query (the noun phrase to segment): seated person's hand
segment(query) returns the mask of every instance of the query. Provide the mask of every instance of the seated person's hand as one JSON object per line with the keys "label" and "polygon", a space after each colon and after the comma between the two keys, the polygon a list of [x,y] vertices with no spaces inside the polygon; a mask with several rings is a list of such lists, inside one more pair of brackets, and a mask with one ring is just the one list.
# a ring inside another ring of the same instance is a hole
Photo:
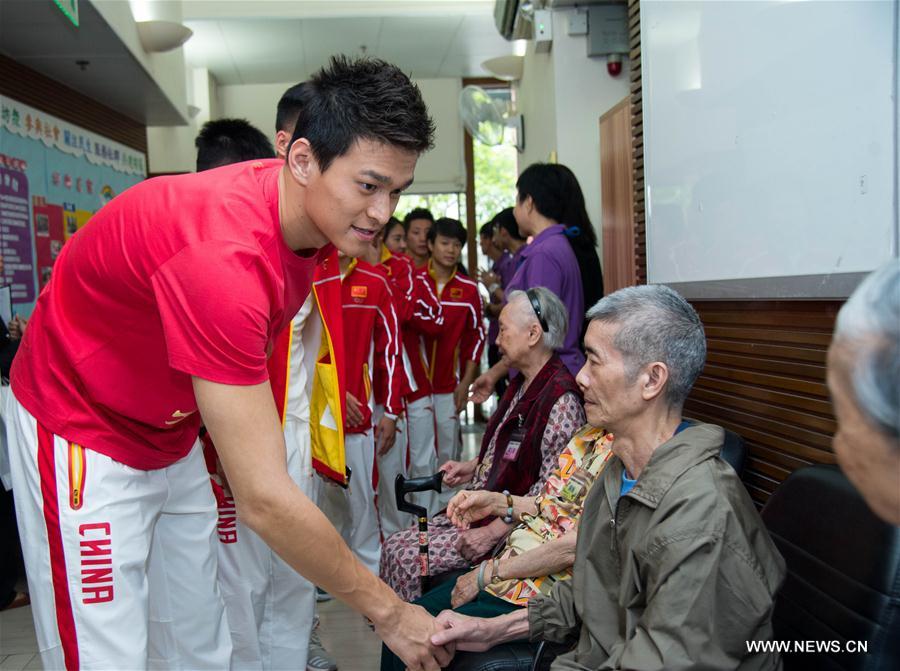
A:
{"label": "seated person's hand", "polygon": [[449,487],[454,487],[471,481],[475,470],[474,460],[462,462],[458,461],[449,460],[441,465],[438,470],[444,472],[443,483]]}
{"label": "seated person's hand", "polygon": [[489,649],[493,646],[491,633],[488,626],[491,619],[466,616],[446,609],[437,616],[436,623],[438,630],[431,638],[432,644],[443,646],[454,644],[458,650],[481,652]]}
{"label": "seated person's hand", "polygon": [[450,642],[438,645],[431,643],[430,638],[442,628],[431,615],[420,606],[405,603],[401,612],[397,618],[393,618],[383,627],[376,626],[376,633],[393,652],[413,671],[438,671],[449,664],[455,652],[455,644]]}
{"label": "seated person's hand", "polygon": [[477,578],[478,569],[474,569],[460,576],[457,580],[451,595],[451,606],[455,609],[463,605],[472,601],[478,593]]}
{"label": "seated person's hand", "polygon": [[463,530],[459,534],[459,539],[457,543],[457,549],[463,557],[470,561],[475,561],[490,552],[496,543],[498,539],[488,527],[479,527],[481,528]]}
{"label": "seated person's hand", "polygon": [[472,523],[478,521],[495,513],[497,503],[503,495],[483,490],[475,491],[460,491],[449,501],[446,513],[451,522],[459,529],[469,529]]}
{"label": "seated person's hand", "polygon": [[347,423],[348,427],[355,427],[361,425],[363,421],[362,405],[360,401],[354,397],[351,393],[347,392],[346,397]]}

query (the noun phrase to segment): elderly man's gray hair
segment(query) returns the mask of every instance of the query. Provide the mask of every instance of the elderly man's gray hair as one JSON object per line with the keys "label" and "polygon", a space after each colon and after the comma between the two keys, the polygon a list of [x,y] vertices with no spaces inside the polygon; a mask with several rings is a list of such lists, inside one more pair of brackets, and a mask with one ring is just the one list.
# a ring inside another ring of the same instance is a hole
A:
{"label": "elderly man's gray hair", "polygon": [[868,276],[853,293],[838,314],[834,339],[852,341],[855,352],[851,375],[852,392],[860,409],[887,437],[900,438],[900,260],[894,259]]}
{"label": "elderly man's gray hair", "polygon": [[588,320],[620,325],[613,344],[623,355],[628,376],[634,377],[641,367],[655,361],[665,363],[670,373],[666,389],[666,398],[672,406],[681,408],[705,363],[706,351],[706,340],[701,320],[691,305],[675,291],[664,285],[642,285],[619,290],[601,299],[586,314]]}
{"label": "elderly man's gray hair", "polygon": [[[542,315],[549,329],[543,332],[543,345],[552,351],[558,350],[563,346],[567,331],[568,323],[568,313],[566,307],[554,293],[543,287],[535,287],[530,289],[537,298]],[[537,320],[537,316],[531,304],[526,291],[516,290],[509,293],[508,302],[520,302],[523,313]]]}

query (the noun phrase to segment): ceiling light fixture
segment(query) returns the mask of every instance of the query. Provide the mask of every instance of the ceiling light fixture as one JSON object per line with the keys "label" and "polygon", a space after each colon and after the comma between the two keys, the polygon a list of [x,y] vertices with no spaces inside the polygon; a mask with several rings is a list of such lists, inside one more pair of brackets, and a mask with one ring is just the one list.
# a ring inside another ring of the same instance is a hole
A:
{"label": "ceiling light fixture", "polygon": [[144,50],[149,53],[158,53],[170,51],[183,45],[193,34],[191,30],[182,24],[175,21],[149,20],[136,22],[139,37]]}
{"label": "ceiling light fixture", "polygon": [[486,60],[482,63],[482,67],[497,78],[506,81],[513,81],[521,79],[523,73],[524,57],[517,55],[507,55]]}

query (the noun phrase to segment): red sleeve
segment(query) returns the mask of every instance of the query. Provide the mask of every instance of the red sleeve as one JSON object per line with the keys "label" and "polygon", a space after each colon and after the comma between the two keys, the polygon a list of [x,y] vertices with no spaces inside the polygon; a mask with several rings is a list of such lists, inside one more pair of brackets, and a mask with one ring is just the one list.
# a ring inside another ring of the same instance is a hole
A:
{"label": "red sleeve", "polygon": [[401,325],[407,322],[413,315],[414,306],[413,295],[412,270],[408,264],[404,263],[395,263],[392,267],[392,272],[390,279],[395,307],[398,312],[397,316]]}
{"label": "red sleeve", "polygon": [[440,302],[428,281],[422,276],[417,274],[412,277],[413,285],[412,289],[413,305],[412,315],[410,322],[415,330],[422,334],[434,336],[438,335],[443,325],[442,307]]}
{"label": "red sleeve", "polygon": [[274,272],[261,251],[226,241],[209,241],[186,247],[159,268],[151,278],[166,341],[169,364],[177,370],[218,383],[240,385],[259,384],[267,379],[266,361],[272,308],[275,303],[276,285]]}
{"label": "red sleeve", "polygon": [[469,311],[470,317],[467,321],[460,343],[460,363],[471,360],[478,362],[481,356],[485,340],[481,299],[480,295],[476,288],[470,292],[468,303],[472,309]]}
{"label": "red sleeve", "polygon": [[398,319],[394,307],[394,299],[388,287],[378,306],[376,324],[374,337],[375,355],[383,357],[383,366],[375,365],[375,375],[384,374],[386,378],[387,395],[384,403],[386,412],[393,415],[398,415],[403,411],[402,400],[404,371],[400,355],[401,342]]}

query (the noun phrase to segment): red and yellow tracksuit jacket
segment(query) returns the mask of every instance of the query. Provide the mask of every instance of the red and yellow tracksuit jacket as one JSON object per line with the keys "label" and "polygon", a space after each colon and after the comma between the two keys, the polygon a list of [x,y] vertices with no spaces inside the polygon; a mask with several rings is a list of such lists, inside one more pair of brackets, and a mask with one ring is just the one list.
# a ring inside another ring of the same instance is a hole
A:
{"label": "red and yellow tracksuit jacket", "polygon": [[390,253],[384,248],[382,258],[382,265],[386,267],[391,279],[401,321],[401,330],[403,366],[408,382],[405,398],[409,402],[428,396],[432,393],[425,348],[423,337],[439,333],[443,325],[443,318],[441,305],[433,288],[420,271],[416,271],[411,260],[404,255]]}
{"label": "red and yellow tracksuit jacket", "polygon": [[[304,357],[315,356],[314,363],[309,368],[313,371],[308,392],[312,466],[316,471],[342,485],[347,484],[344,444],[344,422],[346,403],[345,357],[340,268],[336,250],[315,269],[311,296],[322,321],[321,341],[317,351],[304,351]],[[295,384],[290,371],[300,362],[291,362],[292,341],[295,336],[293,322],[285,328],[276,339],[267,366],[275,403],[283,426],[286,418],[288,397],[291,384]],[[209,472],[215,476],[216,466],[214,447],[208,434],[203,434],[205,456]],[[218,500],[222,496],[221,487],[214,479],[213,488]]]}
{"label": "red and yellow tracksuit jacket", "polygon": [[343,279],[341,292],[343,312],[347,391],[362,403],[363,423],[354,427],[345,427],[346,433],[363,433],[372,427],[371,402],[374,396],[373,385],[377,379],[383,388],[385,413],[394,417],[402,413],[404,379],[400,354],[401,348],[399,326],[394,299],[387,273],[383,268],[358,259],[353,259]]}
{"label": "red and yellow tracksuit jacket", "polygon": [[426,267],[417,271],[419,278],[428,283],[431,290],[439,297],[443,320],[442,326],[437,333],[424,337],[428,377],[434,394],[452,393],[460,382],[460,370],[466,361],[479,361],[485,342],[485,332],[483,321],[482,303],[477,284],[468,278],[455,272],[439,292],[430,259]]}
{"label": "red and yellow tracksuit jacket", "polygon": [[[315,356],[309,398],[309,420],[313,466],[316,471],[342,485],[347,483],[344,447],[344,419],[346,415],[346,360],[339,261],[336,251],[316,268],[311,294],[322,321],[321,341],[317,352],[305,351],[304,357]],[[294,330],[290,325],[277,339],[268,363],[270,381],[278,410],[283,424],[285,420],[289,385],[294,383],[291,379],[291,347]]]}

